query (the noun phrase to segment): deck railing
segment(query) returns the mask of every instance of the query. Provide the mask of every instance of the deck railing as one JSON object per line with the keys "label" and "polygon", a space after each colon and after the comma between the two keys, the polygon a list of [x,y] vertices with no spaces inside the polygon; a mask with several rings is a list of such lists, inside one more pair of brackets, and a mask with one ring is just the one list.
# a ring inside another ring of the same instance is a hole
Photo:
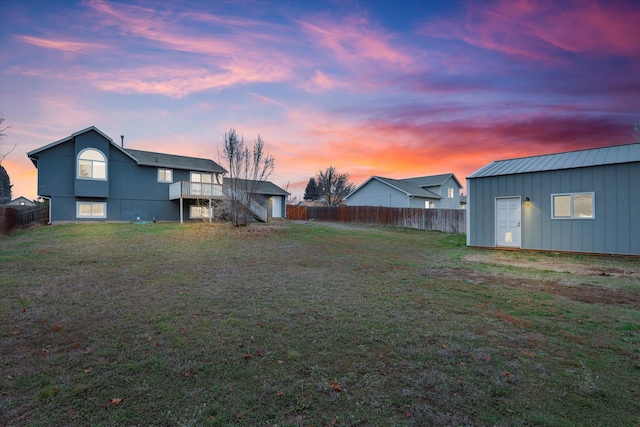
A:
{"label": "deck railing", "polygon": [[222,184],[217,184],[183,181],[179,181],[169,185],[169,196],[170,200],[173,200],[181,198],[186,199],[198,199],[221,198],[223,197]]}

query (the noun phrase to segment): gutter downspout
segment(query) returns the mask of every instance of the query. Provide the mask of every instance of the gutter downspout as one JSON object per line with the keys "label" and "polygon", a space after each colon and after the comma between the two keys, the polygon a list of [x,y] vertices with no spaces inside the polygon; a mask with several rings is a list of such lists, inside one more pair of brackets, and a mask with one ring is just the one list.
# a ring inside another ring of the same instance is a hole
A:
{"label": "gutter downspout", "polygon": [[51,225],[52,223],[52,202],[50,197],[40,196],[41,198],[49,201],[49,219],[47,225]]}

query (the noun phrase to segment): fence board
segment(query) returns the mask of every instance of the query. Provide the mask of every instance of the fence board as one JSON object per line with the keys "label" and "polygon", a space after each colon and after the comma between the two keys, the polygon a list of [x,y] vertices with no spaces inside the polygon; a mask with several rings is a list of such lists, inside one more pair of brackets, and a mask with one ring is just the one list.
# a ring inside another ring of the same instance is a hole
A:
{"label": "fence board", "polygon": [[[380,225],[459,233],[466,233],[466,209],[431,209],[409,208],[398,208],[363,206],[312,207],[302,207],[287,205],[287,219],[309,220]],[[305,208],[306,216],[302,215],[300,211],[293,208]]]}
{"label": "fence board", "polygon": [[0,235],[8,234],[12,230],[14,229],[17,223],[17,216],[18,210],[14,208],[10,207],[0,207]]}
{"label": "fence board", "polygon": [[286,218],[292,220],[307,220],[307,206],[286,205]]}
{"label": "fence board", "polygon": [[31,208],[24,208],[19,210],[17,216],[17,226],[23,227],[33,223],[47,224],[49,220],[49,205],[42,206],[38,206]]}

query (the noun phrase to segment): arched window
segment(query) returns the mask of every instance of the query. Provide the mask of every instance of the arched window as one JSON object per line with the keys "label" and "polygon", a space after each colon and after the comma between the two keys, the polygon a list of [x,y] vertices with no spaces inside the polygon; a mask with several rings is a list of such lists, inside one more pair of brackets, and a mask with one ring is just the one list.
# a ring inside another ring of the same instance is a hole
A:
{"label": "arched window", "polygon": [[93,179],[106,180],[106,158],[103,153],[96,149],[90,148],[80,152],[78,156],[78,178],[83,179]]}

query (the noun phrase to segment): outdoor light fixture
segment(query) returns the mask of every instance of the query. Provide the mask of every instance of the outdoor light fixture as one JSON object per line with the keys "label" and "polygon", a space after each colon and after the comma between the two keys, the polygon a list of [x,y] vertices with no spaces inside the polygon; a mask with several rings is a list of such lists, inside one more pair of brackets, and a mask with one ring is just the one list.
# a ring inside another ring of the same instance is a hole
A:
{"label": "outdoor light fixture", "polygon": [[530,205],[530,201],[529,197],[526,197],[524,202],[525,206],[529,206]]}

